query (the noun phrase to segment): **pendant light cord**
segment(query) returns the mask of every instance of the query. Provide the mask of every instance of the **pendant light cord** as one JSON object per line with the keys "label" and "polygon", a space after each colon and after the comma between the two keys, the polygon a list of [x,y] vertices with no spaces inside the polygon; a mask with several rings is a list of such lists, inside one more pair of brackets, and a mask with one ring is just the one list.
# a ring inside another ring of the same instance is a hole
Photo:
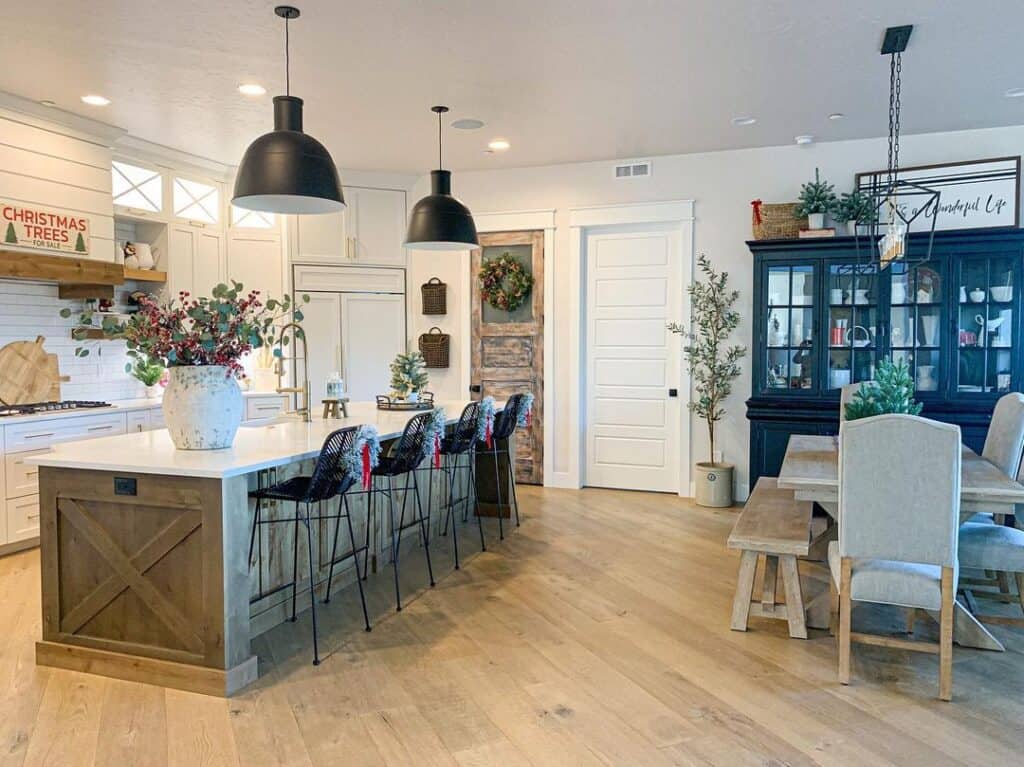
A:
{"label": "pendant light cord", "polygon": [[286,96],[290,96],[290,47],[289,24],[289,19],[286,15],[285,20],[285,27],[286,49],[285,53],[286,65]]}
{"label": "pendant light cord", "polygon": [[439,111],[437,114],[438,118],[438,132],[439,154],[439,170],[443,170],[442,142],[442,112]]}

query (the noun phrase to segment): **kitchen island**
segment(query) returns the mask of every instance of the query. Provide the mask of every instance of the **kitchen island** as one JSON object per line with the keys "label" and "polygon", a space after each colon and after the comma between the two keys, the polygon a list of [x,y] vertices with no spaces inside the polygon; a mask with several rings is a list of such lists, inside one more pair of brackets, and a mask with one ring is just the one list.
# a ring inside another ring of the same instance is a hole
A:
{"label": "kitchen island", "polygon": [[[42,638],[36,649],[36,663],[217,695],[230,695],[258,678],[257,659],[251,652],[249,639],[285,619],[288,590],[253,601],[252,594],[272,592],[274,583],[291,582],[291,525],[272,526],[259,568],[251,568],[248,560],[252,515],[248,494],[254,488],[309,470],[328,434],[336,429],[360,424],[375,424],[385,445],[398,437],[414,412],[378,411],[373,403],[350,403],[348,418],[306,421],[286,417],[269,424],[240,428],[232,448],[212,451],[175,450],[166,429],[57,445],[52,452],[30,458],[40,467]],[[360,534],[371,533],[371,567],[375,570],[382,536],[380,520],[368,520],[362,495],[351,504]],[[450,426],[456,422],[465,402],[439,402]],[[322,526],[313,541],[323,563],[328,531]],[[351,568],[340,577],[355,577]],[[311,588],[307,579],[299,588]]]}

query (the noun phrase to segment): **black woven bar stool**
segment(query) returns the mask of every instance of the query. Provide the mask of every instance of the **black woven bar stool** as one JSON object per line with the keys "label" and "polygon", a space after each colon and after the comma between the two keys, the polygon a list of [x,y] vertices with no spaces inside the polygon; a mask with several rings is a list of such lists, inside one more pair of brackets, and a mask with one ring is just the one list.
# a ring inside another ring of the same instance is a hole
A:
{"label": "black woven bar stool", "polygon": [[[478,424],[481,414],[480,401],[469,402],[463,410],[454,431],[443,439],[441,446],[442,463],[441,470],[447,481],[447,502],[442,535],[447,535],[450,523],[453,529],[453,545],[456,570],[460,569],[460,563],[457,532],[454,528],[455,522],[455,509],[458,504],[465,504],[467,514],[471,496],[476,508],[477,521],[482,551],[486,548],[475,483],[475,449],[477,440]],[[461,498],[455,499],[455,488],[457,473],[463,456],[467,457],[465,493]]]}
{"label": "black woven bar stool", "polygon": [[[335,564],[350,557],[355,560],[358,586],[366,631],[371,631],[362,583],[358,575],[358,553],[366,554],[366,547],[356,547],[350,515],[344,493],[358,481],[343,469],[342,457],[355,443],[359,427],[349,427],[331,433],[325,441],[311,476],[297,476],[271,486],[253,491],[248,495],[256,500],[256,505],[249,550],[250,567],[253,562],[253,554],[258,538],[260,556],[257,561],[262,558],[262,536],[257,533],[263,526],[290,523],[294,525],[293,560],[292,580],[263,594],[261,577],[259,592],[252,602],[291,587],[292,591],[292,613],[289,621],[296,621],[298,549],[299,525],[306,528],[314,657],[313,665],[319,665],[316,601],[315,562],[316,553],[313,545],[312,522],[321,519],[335,520],[336,526],[332,551],[331,576]],[[295,505],[295,514],[291,517],[263,518],[263,500],[292,501]],[[347,522],[351,546],[351,550],[341,558],[336,557],[337,535],[343,517]],[[340,496],[338,514],[312,514],[312,506],[316,504],[319,512],[323,503]]]}
{"label": "black woven bar stool", "polygon": [[[496,487],[498,499],[498,510],[499,536],[502,541],[504,537],[503,522],[500,508],[502,504],[502,486],[499,457],[503,455],[510,458],[510,452],[507,447],[499,449],[498,444],[500,440],[506,443],[512,439],[520,418],[525,417],[527,407],[526,394],[515,394],[510,397],[501,411],[495,414],[491,445],[484,442],[477,442],[476,450],[491,454],[494,460]],[[516,494],[515,471],[511,459],[508,463],[509,482],[511,487],[511,505],[514,511],[516,526],[520,526],[518,503]]]}
{"label": "black woven bar stool", "polygon": [[[398,442],[393,446],[390,455],[381,457],[380,462],[372,473],[373,483],[368,491],[370,507],[375,509],[378,496],[386,497],[388,504],[396,604],[396,611],[402,611],[399,579],[399,550],[403,531],[412,527],[419,527],[424,550],[430,586],[435,586],[429,547],[428,520],[424,514],[418,488],[417,469],[424,459],[433,454],[433,447],[427,443],[429,427],[438,410],[418,414],[409,420]],[[406,523],[406,506],[411,489],[415,518]],[[396,508],[395,493],[396,489],[402,493],[400,513],[397,522],[395,516]],[[395,477],[405,476],[403,488],[396,488]],[[386,488],[378,488],[376,480],[386,480]],[[364,563],[364,579],[369,567]],[[369,544],[369,525],[367,531],[367,547]]]}

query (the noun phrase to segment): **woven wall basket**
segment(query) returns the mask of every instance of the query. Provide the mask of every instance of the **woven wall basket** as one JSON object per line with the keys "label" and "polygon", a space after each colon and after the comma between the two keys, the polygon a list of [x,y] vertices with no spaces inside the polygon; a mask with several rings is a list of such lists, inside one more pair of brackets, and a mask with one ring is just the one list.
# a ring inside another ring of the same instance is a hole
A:
{"label": "woven wall basket", "polygon": [[432,327],[428,332],[420,335],[418,341],[418,348],[424,359],[426,368],[449,368],[450,335],[442,332],[439,327]]}
{"label": "woven wall basket", "polygon": [[[801,229],[807,227],[807,217],[797,217],[796,211],[798,207],[797,203],[758,203],[754,207],[752,215],[753,235],[754,240],[788,239],[797,238]],[[758,223],[758,212],[761,216]]]}
{"label": "woven wall basket", "polygon": [[446,284],[441,281],[438,277],[433,277],[426,283],[421,286],[422,304],[422,313],[425,315],[442,315],[446,314]]}

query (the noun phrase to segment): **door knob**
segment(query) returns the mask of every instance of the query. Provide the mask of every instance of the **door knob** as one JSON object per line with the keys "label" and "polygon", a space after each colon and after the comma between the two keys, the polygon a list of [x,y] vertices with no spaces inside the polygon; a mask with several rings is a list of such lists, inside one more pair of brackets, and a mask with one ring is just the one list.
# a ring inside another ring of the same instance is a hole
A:
{"label": "door knob", "polygon": [[482,386],[479,384],[474,384],[469,387],[470,392],[475,393],[482,393]]}
{"label": "door knob", "polygon": [[673,397],[674,398],[678,396],[678,390],[675,388],[670,388],[668,393],[669,397]]}

